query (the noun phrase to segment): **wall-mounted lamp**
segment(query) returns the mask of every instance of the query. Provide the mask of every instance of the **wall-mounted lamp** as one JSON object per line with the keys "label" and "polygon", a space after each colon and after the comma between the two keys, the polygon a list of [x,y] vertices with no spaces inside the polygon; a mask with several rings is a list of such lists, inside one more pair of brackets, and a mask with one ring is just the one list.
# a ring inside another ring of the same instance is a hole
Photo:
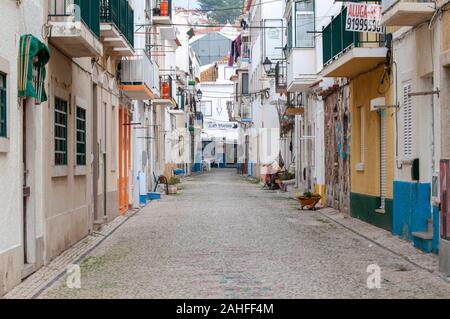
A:
{"label": "wall-mounted lamp", "polygon": [[267,75],[269,76],[273,75],[274,71],[272,68],[272,64],[273,64],[271,60],[267,57],[266,57],[262,65],[263,65],[264,70]]}

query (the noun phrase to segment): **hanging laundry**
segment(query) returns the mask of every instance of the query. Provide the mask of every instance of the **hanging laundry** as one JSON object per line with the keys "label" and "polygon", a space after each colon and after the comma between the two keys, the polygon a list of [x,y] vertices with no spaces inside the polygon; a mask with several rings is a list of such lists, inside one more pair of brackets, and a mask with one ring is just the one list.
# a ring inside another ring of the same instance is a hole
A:
{"label": "hanging laundry", "polygon": [[241,55],[241,47],[242,43],[241,39],[241,35],[240,35],[235,39],[234,44],[235,42],[235,60],[233,61],[237,62],[238,59]]}
{"label": "hanging laundry", "polygon": [[232,67],[234,64],[234,63],[238,61],[238,59],[241,55],[241,47],[242,43],[241,36],[240,34],[231,44],[230,54],[228,64],[228,66]]}

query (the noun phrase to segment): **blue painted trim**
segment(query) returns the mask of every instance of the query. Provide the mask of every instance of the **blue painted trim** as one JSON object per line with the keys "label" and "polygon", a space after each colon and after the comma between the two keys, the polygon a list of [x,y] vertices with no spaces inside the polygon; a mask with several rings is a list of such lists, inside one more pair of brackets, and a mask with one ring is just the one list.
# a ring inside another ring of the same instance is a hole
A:
{"label": "blue painted trim", "polygon": [[[394,202],[393,225],[393,234],[413,242],[416,247],[428,252],[434,252],[438,251],[439,237],[439,209],[433,206],[433,214],[431,204],[431,183],[406,182],[402,181],[394,181]],[[412,232],[424,232],[428,231],[428,221],[433,217],[433,234],[435,238],[431,241],[423,241],[412,236]]]}
{"label": "blue painted trim", "polygon": [[192,171],[195,172],[200,172],[201,170],[201,163],[195,163],[193,166]]}
{"label": "blue painted trim", "polygon": [[147,195],[140,195],[140,204],[142,205],[146,205],[147,203],[147,199],[148,201]]}

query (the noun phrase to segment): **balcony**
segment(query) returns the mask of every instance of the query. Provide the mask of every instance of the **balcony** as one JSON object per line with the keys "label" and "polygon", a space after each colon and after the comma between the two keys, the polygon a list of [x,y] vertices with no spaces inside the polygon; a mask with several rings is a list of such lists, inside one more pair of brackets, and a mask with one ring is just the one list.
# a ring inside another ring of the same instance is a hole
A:
{"label": "balcony", "polygon": [[324,77],[352,77],[376,67],[386,59],[387,49],[384,45],[385,39],[385,35],[380,33],[363,33],[347,31],[345,29],[346,8],[341,13],[334,18],[329,25],[325,27],[322,34],[323,38],[323,69],[321,73]]}
{"label": "balcony", "polygon": [[100,34],[106,50],[109,55],[114,56],[134,56],[134,12],[127,0],[100,0]]}
{"label": "balcony", "polygon": [[49,10],[48,23],[51,28],[51,35],[49,38],[49,42],[58,49],[71,58],[86,57],[94,57],[103,55],[103,46],[99,39],[100,35],[100,23],[99,18],[100,4],[100,0],[85,1],[79,0],[49,0]]}
{"label": "balcony", "polygon": [[383,14],[382,23],[386,26],[416,26],[430,19],[435,11],[435,1],[406,0],[382,0]]}
{"label": "balcony", "polygon": [[154,25],[170,25],[172,20],[172,0],[155,0],[153,3],[153,19],[152,21]]}
{"label": "balcony", "polygon": [[242,64],[245,63],[251,63],[251,42],[250,35],[248,32],[244,32],[242,35],[241,54],[240,60],[239,60],[241,64],[241,67],[246,67]]}
{"label": "balcony", "polygon": [[287,93],[287,61],[283,60],[282,61],[278,61],[275,68],[275,88],[277,93],[282,94]]}
{"label": "balcony", "polygon": [[173,79],[170,75],[164,75],[160,76],[160,97],[155,99],[153,102],[158,105],[164,106],[168,106],[173,108],[177,108],[177,104],[174,98],[176,95],[175,89],[176,89],[175,81]]}
{"label": "balcony", "polygon": [[120,84],[120,88],[125,95],[134,100],[149,100],[157,98],[159,95],[159,70],[157,65],[151,61],[143,51],[142,55],[129,58],[123,58],[121,62]]}

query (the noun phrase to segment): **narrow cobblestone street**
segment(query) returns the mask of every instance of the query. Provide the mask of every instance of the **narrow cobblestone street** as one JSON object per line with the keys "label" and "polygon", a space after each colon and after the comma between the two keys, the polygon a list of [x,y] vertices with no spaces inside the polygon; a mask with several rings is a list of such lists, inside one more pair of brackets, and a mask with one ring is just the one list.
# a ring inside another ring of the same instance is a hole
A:
{"label": "narrow cobblestone street", "polygon": [[[450,293],[450,284],[437,275],[417,267],[401,258],[327,219],[317,212],[302,212],[295,201],[266,190],[238,176],[234,170],[214,170],[210,173],[197,176],[183,183],[184,188],[180,194],[152,203],[131,218],[99,246],[81,263],[82,279],[82,289],[69,289],[64,284],[64,278],[45,291],[39,298],[358,298],[383,298],[448,297]],[[382,289],[367,289],[367,267],[371,264],[378,264],[382,271]]]}

